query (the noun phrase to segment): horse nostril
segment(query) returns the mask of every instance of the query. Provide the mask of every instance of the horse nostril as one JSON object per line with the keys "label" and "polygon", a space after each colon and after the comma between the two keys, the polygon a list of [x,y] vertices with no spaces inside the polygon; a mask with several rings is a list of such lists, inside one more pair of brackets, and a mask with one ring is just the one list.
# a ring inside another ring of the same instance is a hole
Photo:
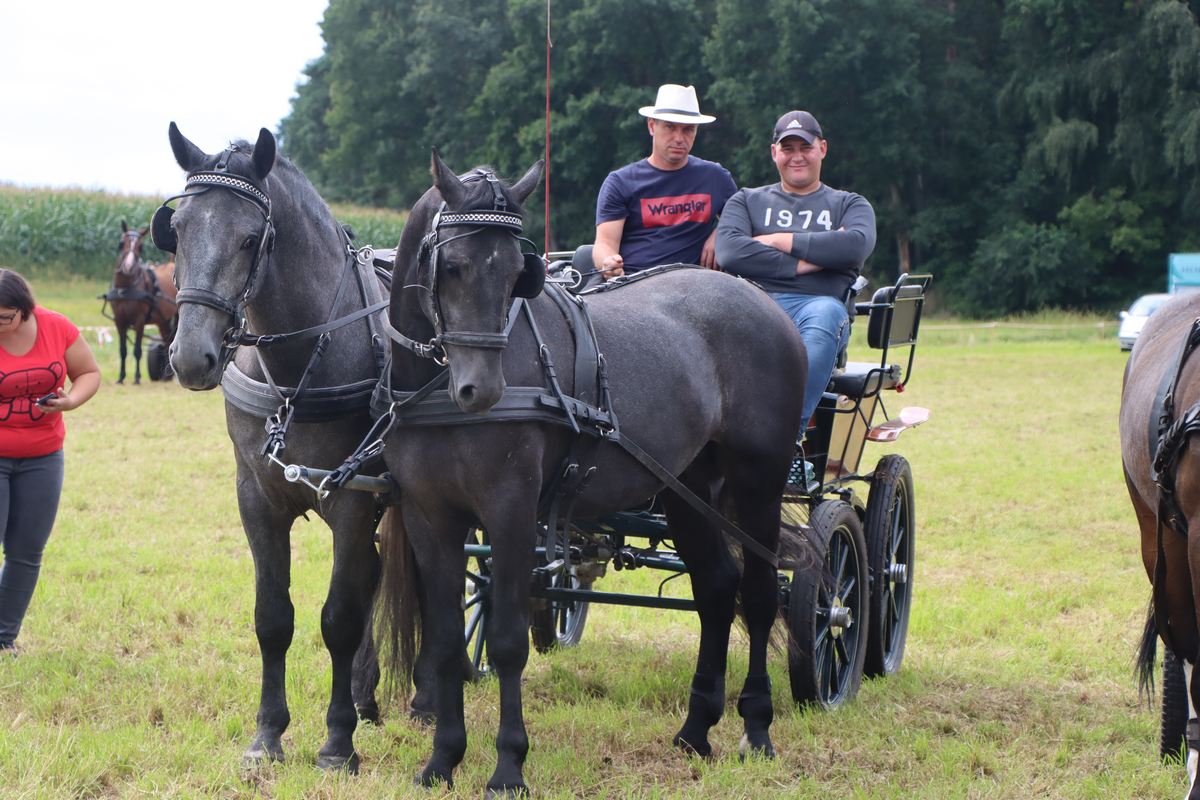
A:
{"label": "horse nostril", "polygon": [[462,402],[466,403],[470,403],[473,399],[476,393],[476,387],[472,384],[467,384],[459,388],[459,397]]}
{"label": "horse nostril", "polygon": [[216,365],[216,357],[210,353],[206,353],[205,356],[205,360],[207,367],[209,371],[215,369]]}

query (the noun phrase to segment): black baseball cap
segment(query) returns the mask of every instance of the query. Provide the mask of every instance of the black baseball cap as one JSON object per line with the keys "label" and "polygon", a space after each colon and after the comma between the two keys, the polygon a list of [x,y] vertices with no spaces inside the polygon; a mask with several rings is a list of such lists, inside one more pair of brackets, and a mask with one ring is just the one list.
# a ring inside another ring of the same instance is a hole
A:
{"label": "black baseball cap", "polygon": [[780,117],[776,123],[772,142],[777,143],[788,136],[798,136],[811,144],[818,138],[824,138],[820,125],[812,115],[806,111],[800,110],[793,110]]}

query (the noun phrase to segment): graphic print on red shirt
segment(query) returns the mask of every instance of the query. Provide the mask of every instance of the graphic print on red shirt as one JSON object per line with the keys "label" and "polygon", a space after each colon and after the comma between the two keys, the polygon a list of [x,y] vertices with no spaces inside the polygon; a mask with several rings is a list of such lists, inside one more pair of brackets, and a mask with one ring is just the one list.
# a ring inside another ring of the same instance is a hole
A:
{"label": "graphic print on red shirt", "polygon": [[61,361],[54,361],[43,367],[35,367],[7,373],[0,373],[0,421],[8,420],[13,414],[26,415],[35,421],[46,415],[42,408],[36,404],[35,400],[55,390],[61,385],[66,368]]}

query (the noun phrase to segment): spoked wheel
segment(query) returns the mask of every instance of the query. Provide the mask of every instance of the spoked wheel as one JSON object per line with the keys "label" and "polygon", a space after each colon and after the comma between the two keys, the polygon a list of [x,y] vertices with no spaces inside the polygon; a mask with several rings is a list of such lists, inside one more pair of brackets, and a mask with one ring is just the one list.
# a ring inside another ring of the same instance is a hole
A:
{"label": "spoked wheel", "polygon": [[915,524],[911,468],[905,458],[897,455],[886,455],[878,462],[871,484],[865,518],[864,532],[868,550],[868,564],[871,583],[867,645],[864,673],[869,677],[893,674],[899,670],[903,659],[911,607],[915,536]]}
{"label": "spoked wheel", "polygon": [[837,708],[854,697],[861,683],[869,623],[866,615],[869,590],[867,579],[867,553],[860,521],[852,507],[843,500],[831,500],[820,503],[813,511],[809,522],[813,546],[819,559],[817,566],[796,570],[792,580],[788,613],[789,645],[789,675],[793,699],[798,703],[816,705],[826,709]]}
{"label": "spoked wheel", "polygon": [[1186,677],[1181,663],[1171,650],[1166,649],[1164,653],[1162,672],[1163,698],[1160,734],[1160,757],[1165,761],[1179,757],[1182,748],[1186,747],[1186,726],[1189,711],[1188,706]]}
{"label": "spoked wheel", "polygon": [[[467,655],[474,669],[474,678],[489,672],[490,666],[486,659],[486,631],[488,618],[490,614],[490,587],[491,580],[489,559],[476,557],[468,560],[464,589],[465,641]],[[488,544],[488,539],[485,531],[477,531],[468,538],[468,543]],[[472,559],[475,564],[475,569],[470,568]]]}
{"label": "spoked wheel", "polygon": [[[572,647],[582,639],[590,604],[585,601],[569,600],[565,601],[546,601],[533,609],[530,626],[533,645],[539,653],[545,653],[557,647]],[[591,588],[592,580],[580,578],[576,566],[569,566],[551,578],[551,588],[563,588],[587,590]]]}

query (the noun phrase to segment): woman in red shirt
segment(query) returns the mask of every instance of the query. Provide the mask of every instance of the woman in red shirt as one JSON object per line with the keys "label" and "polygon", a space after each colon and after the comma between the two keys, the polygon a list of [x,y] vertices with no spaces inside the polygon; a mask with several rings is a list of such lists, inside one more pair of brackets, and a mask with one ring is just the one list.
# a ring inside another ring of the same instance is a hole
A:
{"label": "woman in red shirt", "polygon": [[37,582],[43,552],[54,523],[63,481],[63,445],[66,431],[61,413],[76,409],[89,400],[100,387],[100,373],[93,355],[76,327],[64,315],[36,305],[30,287],[21,275],[0,267],[0,540],[3,544],[3,563],[0,567],[0,654],[15,655],[15,641]]}

